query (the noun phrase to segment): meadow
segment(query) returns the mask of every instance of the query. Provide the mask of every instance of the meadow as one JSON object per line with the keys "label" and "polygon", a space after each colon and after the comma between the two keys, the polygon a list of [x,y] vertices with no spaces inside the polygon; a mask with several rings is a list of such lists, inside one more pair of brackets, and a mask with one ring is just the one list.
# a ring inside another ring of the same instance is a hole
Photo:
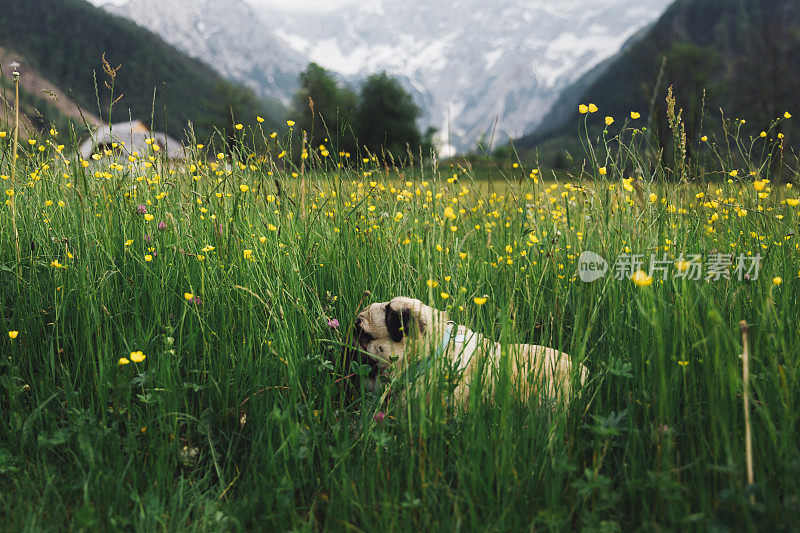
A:
{"label": "meadow", "polygon": [[[376,154],[342,154],[332,146],[297,147],[297,130],[265,131],[256,119],[238,129],[242,141],[225,153],[194,144],[183,161],[169,164],[152,144],[146,153],[104,152],[85,162],[65,146],[68,133],[55,132],[15,144],[10,131],[0,134],[0,354],[0,515],[7,530],[328,530],[369,531],[467,530],[794,529],[800,525],[800,372],[798,200],[798,163],[778,134],[789,113],[758,131],[736,120],[721,124],[697,141],[688,158],[678,119],[665,151],[635,115],[608,120],[600,136],[584,135],[586,154],[573,170],[559,175],[516,160],[494,166],[492,182],[477,181],[469,165],[434,160],[394,166]],[[442,375],[430,396],[397,402],[364,388],[365,365],[342,359],[354,317],[365,304],[400,295],[416,297],[496,340],[537,343],[559,348],[587,366],[591,377],[566,406],[541,400],[526,404],[501,383],[494,402],[474,394],[466,411],[448,401],[452,386]],[[580,280],[578,257],[586,249],[608,260],[607,274],[591,283]],[[742,320],[749,324],[749,386],[744,388]],[[581,107],[586,124],[603,123],[602,112]],[[749,483],[745,415],[750,424],[752,479]]]}

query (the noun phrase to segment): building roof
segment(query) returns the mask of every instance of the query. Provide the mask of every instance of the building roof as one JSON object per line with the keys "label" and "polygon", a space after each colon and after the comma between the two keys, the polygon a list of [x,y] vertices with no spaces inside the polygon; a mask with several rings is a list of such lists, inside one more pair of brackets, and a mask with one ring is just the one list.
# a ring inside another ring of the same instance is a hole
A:
{"label": "building roof", "polygon": [[[106,124],[97,129],[87,140],[82,143],[79,149],[80,156],[85,159],[102,149],[113,149],[130,155],[135,151],[145,154],[149,147],[147,140],[153,138],[153,144],[158,145],[170,159],[179,158],[182,150],[181,143],[164,133],[151,131],[145,124],[138,120],[118,123],[110,125]],[[111,148],[112,143],[117,143],[117,147]]]}

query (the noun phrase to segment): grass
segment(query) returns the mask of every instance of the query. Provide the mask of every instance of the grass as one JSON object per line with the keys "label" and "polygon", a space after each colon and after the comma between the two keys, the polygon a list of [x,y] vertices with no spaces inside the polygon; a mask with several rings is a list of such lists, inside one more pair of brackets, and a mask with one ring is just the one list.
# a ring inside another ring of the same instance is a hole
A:
{"label": "grass", "polygon": [[[243,148],[217,158],[199,149],[181,164],[169,165],[155,152],[81,162],[48,136],[21,147],[16,184],[10,181],[11,135],[0,139],[3,204],[0,213],[0,454],[0,513],[8,530],[100,529],[172,530],[428,530],[797,528],[800,518],[798,299],[797,193],[780,179],[796,179],[797,167],[786,166],[778,141],[746,138],[745,130],[726,128],[696,151],[696,158],[663,165],[634,123],[626,123],[587,146],[587,164],[571,173],[575,180],[546,182],[529,167],[507,168],[502,182],[477,183],[468,168],[420,166],[391,169],[370,158],[351,162],[313,150],[306,161],[278,155],[294,132],[263,136],[258,125],[241,130],[262,144],[253,156]],[[365,304],[399,295],[417,297],[497,340],[538,343],[560,348],[590,368],[590,381],[566,408],[535,401],[527,408],[503,383],[493,404],[474,396],[468,412],[454,410],[443,378],[428,397],[388,403],[347,375],[364,369],[344,362],[341,348],[355,315]],[[583,284],[576,276],[578,254],[589,249],[612,261],[622,253],[667,255],[671,275],[636,284],[626,275]],[[739,280],[733,263],[726,270],[731,279],[694,281],[673,276],[680,255],[700,254],[707,265],[716,252],[762,255],[758,279]],[[740,319],[751,324],[750,373],[754,485],[746,482]],[[487,294],[489,302],[478,307],[472,298]]]}

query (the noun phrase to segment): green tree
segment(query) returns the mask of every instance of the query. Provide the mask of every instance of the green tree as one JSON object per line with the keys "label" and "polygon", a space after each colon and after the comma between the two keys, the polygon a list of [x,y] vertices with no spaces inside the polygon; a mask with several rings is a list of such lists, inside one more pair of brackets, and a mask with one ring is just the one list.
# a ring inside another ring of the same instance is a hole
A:
{"label": "green tree", "polygon": [[422,154],[426,157],[430,156],[435,149],[435,137],[439,130],[433,126],[429,126],[425,132],[422,136],[421,145],[421,150]]}
{"label": "green tree", "polygon": [[[722,75],[722,70],[724,66],[721,54],[712,48],[689,43],[674,42],[665,54],[665,87],[672,86],[678,105],[684,112],[682,116],[687,128],[687,134],[691,140],[700,132],[701,113],[708,102],[718,102],[729,91],[729,86]],[[666,138],[668,126],[662,119],[659,124],[661,138]],[[660,107],[663,102],[658,102]]]}
{"label": "green tree", "polygon": [[336,149],[350,151],[354,150],[355,144],[350,124],[357,97],[351,89],[339,86],[331,73],[312,61],[299,76],[300,87],[294,98],[294,110],[299,129],[307,132],[309,144],[313,146],[323,143],[327,139],[332,139]]}
{"label": "green tree", "polygon": [[224,144],[223,149],[229,151],[235,146],[236,140],[240,135],[240,131],[235,129],[235,124],[246,120],[259,112],[259,102],[253,92],[247,88],[226,82],[219,82],[212,91],[212,97],[205,101],[200,113],[195,133],[197,138],[205,142],[217,133],[222,137]]}
{"label": "green tree", "polygon": [[409,150],[413,153],[417,153],[421,144],[422,138],[416,122],[421,113],[411,96],[401,86],[398,81],[384,72],[369,77],[362,87],[359,97],[354,123],[359,143],[374,153],[389,152],[395,161],[402,161]]}

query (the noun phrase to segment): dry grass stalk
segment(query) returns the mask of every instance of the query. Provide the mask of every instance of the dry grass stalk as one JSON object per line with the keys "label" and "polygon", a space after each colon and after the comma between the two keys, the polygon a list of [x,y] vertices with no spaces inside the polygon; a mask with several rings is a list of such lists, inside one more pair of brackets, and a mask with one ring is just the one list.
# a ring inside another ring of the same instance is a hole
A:
{"label": "dry grass stalk", "polygon": [[[743,347],[742,359],[743,361],[743,395],[745,426],[745,443],[746,465],[748,487],[754,484],[752,440],[749,404],[749,327],[746,321],[742,320],[740,323],[740,329],[742,337]],[[751,494],[751,502],[755,503],[755,495]]]}
{"label": "dry grass stalk", "polygon": [[[19,131],[19,109],[20,101],[19,94],[20,74],[16,65],[14,65],[13,80],[15,87],[15,116],[14,139],[14,143],[11,168],[11,181],[13,186],[16,186],[16,173]],[[11,199],[12,223],[15,241],[16,255],[18,269],[18,273],[21,277],[21,256],[18,230],[17,226],[15,205],[16,201],[15,195]]]}

